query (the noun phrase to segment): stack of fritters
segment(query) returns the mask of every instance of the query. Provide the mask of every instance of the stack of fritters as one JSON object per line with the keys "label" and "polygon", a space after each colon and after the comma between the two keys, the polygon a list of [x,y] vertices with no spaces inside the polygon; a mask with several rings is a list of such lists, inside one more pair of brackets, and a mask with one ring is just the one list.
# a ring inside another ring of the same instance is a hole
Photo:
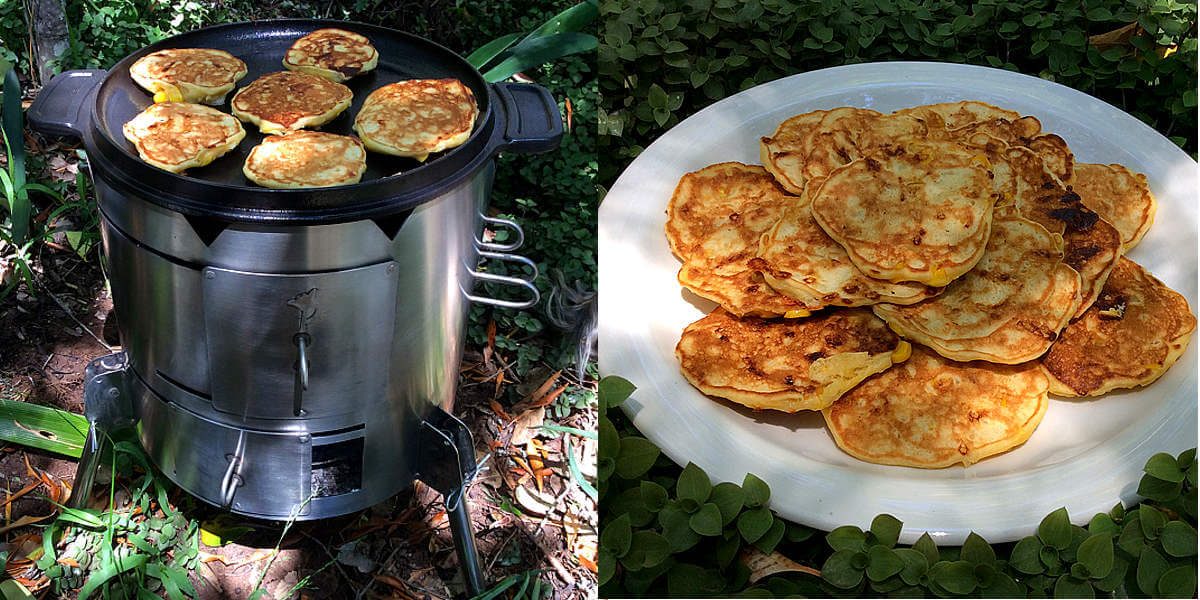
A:
{"label": "stack of fritters", "polygon": [[1031,117],[980,102],[964,101],[907,108],[891,114],[846,107],[793,116],[760,142],[763,167],[724,162],[683,176],[670,202],[666,232],[672,251],[683,261],[678,282],[721,307],[686,328],[676,350],[685,377],[701,391],[757,409],[822,410],[834,441],[847,453],[869,462],[930,468],[972,463],[1022,444],[1033,432],[1047,409],[1047,393],[1081,397],[1153,382],[1184,352],[1196,322],[1186,301],[1123,255],[1146,234],[1157,208],[1145,177],[1118,165],[1076,164],[1067,143]]}

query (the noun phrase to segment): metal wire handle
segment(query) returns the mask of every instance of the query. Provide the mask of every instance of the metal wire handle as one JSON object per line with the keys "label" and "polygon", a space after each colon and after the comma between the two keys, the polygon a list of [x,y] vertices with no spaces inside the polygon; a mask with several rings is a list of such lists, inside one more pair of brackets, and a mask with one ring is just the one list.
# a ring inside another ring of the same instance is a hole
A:
{"label": "metal wire handle", "polygon": [[515,250],[522,246],[524,241],[524,232],[521,226],[513,220],[489,216],[480,214],[480,218],[485,222],[491,224],[504,226],[516,232],[516,241],[504,244],[492,242],[485,242],[477,237],[475,241],[476,246],[482,250],[501,252],[510,252]]}
{"label": "metal wire handle", "polygon": [[228,509],[232,504],[237,488],[241,486],[243,481],[240,475],[246,443],[246,430],[240,430],[237,445],[234,453],[225,456],[230,463],[222,479],[221,490],[222,505]]}
{"label": "metal wire handle", "polygon": [[505,261],[518,262],[531,268],[533,273],[529,278],[493,274],[485,272],[474,271],[470,273],[473,279],[496,282],[504,285],[521,287],[527,289],[531,294],[531,298],[524,301],[515,301],[498,299],[485,296],[467,295],[468,300],[494,306],[517,309],[525,309],[536,305],[540,300],[540,292],[533,283],[539,275],[537,265],[532,260],[519,255],[486,251],[479,251],[480,256],[492,259]]}

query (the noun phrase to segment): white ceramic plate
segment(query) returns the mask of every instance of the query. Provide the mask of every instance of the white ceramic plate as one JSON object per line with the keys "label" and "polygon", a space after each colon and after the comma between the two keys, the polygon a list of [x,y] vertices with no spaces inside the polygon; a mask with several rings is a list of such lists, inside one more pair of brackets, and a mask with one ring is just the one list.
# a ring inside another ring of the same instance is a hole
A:
{"label": "white ceramic plate", "polygon": [[754,411],[700,394],[681,377],[673,351],[683,328],[715,306],[683,289],[675,281],[680,262],[671,255],[663,231],[666,205],[680,176],[723,160],[759,164],[758,140],[791,115],[849,105],[887,112],[903,107],[964,99],[981,100],[1039,118],[1045,130],[1065,137],[1079,162],[1119,163],[1147,175],[1159,204],[1155,225],[1128,256],[1185,296],[1195,311],[1197,282],[1197,164],[1174,144],[1132,116],[1083,93],[1041,79],[1000,70],[952,64],[890,62],[839,67],[801,74],[758,86],[717,103],[680,123],[646,149],[625,171],[604,200],[599,213],[601,374],[622,375],[639,388],[624,407],[637,427],[677,463],[696,462],[715,481],[741,482],[748,471],[770,484],[772,508],[785,518],[826,530],[848,523],[866,527],[877,513],[890,513],[904,522],[902,541],[910,544],[926,530],[940,543],[960,544],[971,530],[996,543],[1031,535],[1044,515],[1065,505],[1073,521],[1084,524],[1094,513],[1108,511],[1117,501],[1134,502],[1143,464],[1155,452],[1177,453],[1197,444],[1197,344],[1193,342],[1178,363],[1153,385],[1139,390],[1113,393],[1089,402],[1052,399],[1044,420],[1027,444],[972,466],[933,470],[875,465],[856,460],[838,450],[818,413],[790,415]]}

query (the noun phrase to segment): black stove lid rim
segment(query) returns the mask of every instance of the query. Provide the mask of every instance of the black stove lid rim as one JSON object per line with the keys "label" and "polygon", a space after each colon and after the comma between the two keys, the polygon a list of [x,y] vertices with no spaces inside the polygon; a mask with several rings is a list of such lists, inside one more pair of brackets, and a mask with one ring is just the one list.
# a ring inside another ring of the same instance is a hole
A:
{"label": "black stove lid rim", "polygon": [[[337,26],[375,31],[377,35],[399,36],[430,47],[448,60],[460,61],[475,78],[469,87],[486,93],[476,95],[481,111],[475,130],[465,143],[422,165],[401,174],[350,185],[322,188],[296,189],[273,189],[211,182],[166,171],[145,163],[127,148],[124,140],[114,140],[102,124],[100,91],[107,82],[101,83],[88,101],[92,109],[84,138],[94,170],[116,191],[135,194],[167,209],[192,217],[207,218],[232,223],[241,222],[314,225],[380,218],[410,210],[456,187],[490,161],[505,141],[503,134],[505,127],[497,122],[495,91],[462,57],[435,43],[414,35],[374,25],[353,22],[313,19],[276,19],[272,20],[217,25],[181,35],[258,26],[322,27]],[[107,79],[147,53],[175,45],[176,35],[145,47],[126,57],[110,70]],[[235,195],[236,205],[229,202]]]}

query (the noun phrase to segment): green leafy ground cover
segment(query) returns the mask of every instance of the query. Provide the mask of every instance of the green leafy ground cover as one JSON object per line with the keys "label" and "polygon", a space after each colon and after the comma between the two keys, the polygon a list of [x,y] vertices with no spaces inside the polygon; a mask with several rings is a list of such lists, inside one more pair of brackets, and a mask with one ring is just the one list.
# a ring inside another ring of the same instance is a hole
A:
{"label": "green leafy ground cover", "polygon": [[[825,533],[780,519],[767,506],[771,492],[765,483],[749,473],[741,485],[725,481],[713,485],[704,471],[692,463],[681,469],[666,458],[654,444],[642,437],[618,408],[635,390],[631,383],[615,376],[600,380],[600,454],[598,460],[601,529],[599,575],[601,597],[959,597],[1009,598],[1194,597],[1197,578],[1197,464],[1195,448],[1176,456],[1160,453],[1148,460],[1137,492],[1147,500],[1128,509],[1119,503],[1109,512],[1093,515],[1086,527],[1073,525],[1065,508],[1047,514],[1035,531],[1015,543],[991,544],[973,532],[961,547],[938,547],[927,533],[909,548],[896,545],[903,524],[891,515],[879,514],[866,530],[850,524]],[[781,572],[753,571],[748,556],[778,553],[790,559]]]}
{"label": "green leafy ground cover", "polygon": [[[949,61],[996,67],[1036,75],[1087,92],[1136,116],[1196,155],[1197,60],[1196,3],[1173,0],[973,0],[871,0],[790,2],[783,0],[613,0],[602,4],[599,56],[600,87],[603,97],[600,109],[600,150],[606,157],[598,180],[607,186],[643,148],[676,123],[713,102],[750,87],[788,75],[838,65],[891,60]],[[1127,31],[1104,38],[1091,38],[1125,27]]]}

